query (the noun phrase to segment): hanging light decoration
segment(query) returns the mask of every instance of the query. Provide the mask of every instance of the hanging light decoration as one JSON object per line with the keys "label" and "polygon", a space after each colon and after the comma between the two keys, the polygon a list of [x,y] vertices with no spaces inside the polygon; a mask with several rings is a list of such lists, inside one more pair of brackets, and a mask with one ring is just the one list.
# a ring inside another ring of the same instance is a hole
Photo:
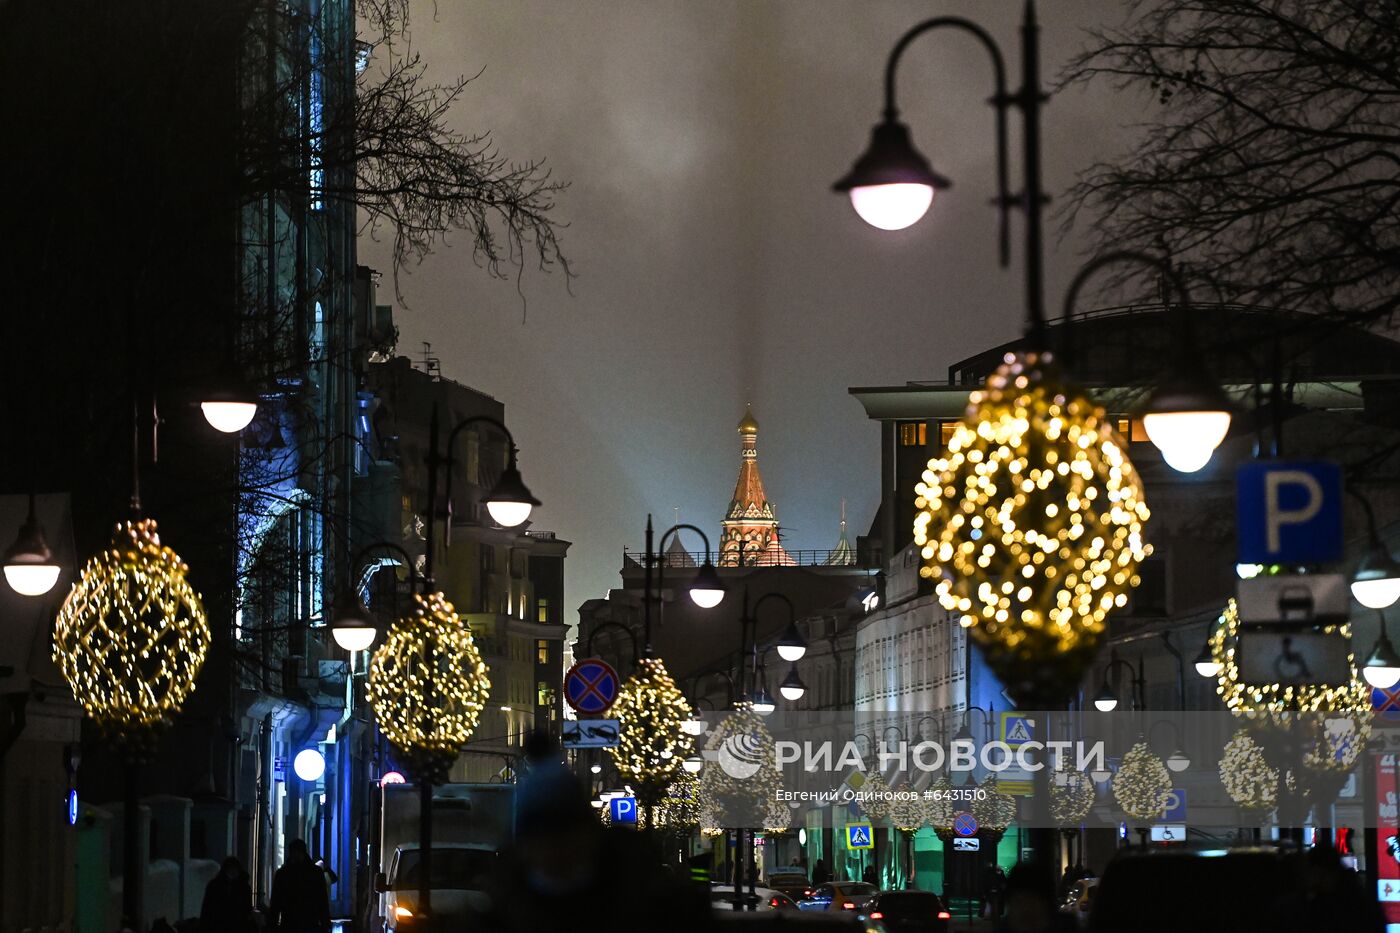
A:
{"label": "hanging light decoration", "polygon": [[1052,820],[1064,828],[1082,822],[1088,814],[1094,803],[1096,795],[1094,783],[1090,776],[1078,771],[1061,771],[1056,773],[1050,796]]}
{"label": "hanging light decoration", "polygon": [[1223,756],[1219,764],[1219,774],[1223,786],[1233,801],[1243,809],[1265,811],[1272,810],[1276,804],[1278,777],[1278,772],[1267,764],[1262,749],[1245,729],[1241,729],[1225,744]]}
{"label": "hanging light decoration", "polygon": [[160,727],[178,713],[193,690],[210,645],[211,635],[201,598],[187,580],[189,568],[172,549],[161,545],[155,520],[146,518],[116,525],[111,547],[90,559],[59,612],[55,623],[53,658],[78,703],[103,731],[136,742],[152,740]]}
{"label": "hanging light decoration", "polygon": [[907,836],[915,834],[927,822],[929,814],[921,799],[912,789],[906,787],[906,794],[895,799],[890,806],[889,817],[894,828]]}
{"label": "hanging light decoration", "polygon": [[715,764],[706,766],[701,775],[702,799],[716,823],[732,828],[773,828],[789,825],[790,813],[777,814],[772,806],[782,785],[781,775],[776,766],[775,743],[763,720],[749,701],[743,701],[712,730],[706,746],[707,757],[714,756]]}
{"label": "hanging light decoration", "polygon": [[[1241,682],[1237,653],[1239,645],[1240,623],[1235,600],[1231,597],[1210,636],[1208,643],[1211,659],[1220,665],[1217,692],[1228,709],[1236,713],[1331,712],[1370,713],[1370,688],[1356,672],[1355,657],[1348,648],[1347,662],[1352,675],[1348,683],[1329,685],[1248,684]],[[1346,638],[1350,644],[1350,624],[1343,623],[1321,627],[1322,632]]]}
{"label": "hanging light decoration", "polygon": [[658,657],[644,657],[639,662],[635,672],[623,685],[610,714],[620,721],[618,744],[607,750],[623,780],[633,785],[646,806],[654,806],[668,787],[684,769],[684,763],[691,751],[691,739],[684,729],[692,714],[691,708]]}
{"label": "hanging light decoration", "polygon": [[1140,740],[1123,757],[1119,769],[1112,779],[1112,790],[1119,807],[1129,816],[1139,820],[1161,819],[1166,812],[1172,787],[1172,780],[1166,765],[1152,753],[1148,745]]}
{"label": "hanging light decoration", "polygon": [[954,837],[953,825],[957,810],[952,801],[954,786],[950,778],[945,774],[930,785],[931,797],[926,799],[926,807],[925,822],[934,829],[939,838],[946,842]]}
{"label": "hanging light decoration", "polygon": [[691,831],[699,825],[701,814],[701,792],[699,780],[696,775],[688,771],[681,771],[664,792],[655,810],[655,827],[682,831]]}
{"label": "hanging light decoration", "polygon": [[891,817],[893,809],[893,793],[880,771],[876,769],[867,773],[859,789],[862,796],[859,801],[860,808],[872,822],[879,822]]}
{"label": "hanging light decoration", "polygon": [[982,390],[971,393],[965,419],[956,427],[944,457],[931,459],[916,490],[915,540],[922,550],[921,575],[934,580],[939,602],[967,627],[1010,694],[1032,708],[1058,701],[1072,689],[1097,651],[1109,611],[1126,603],[1128,592],[1140,582],[1135,568],[1151,551],[1141,535],[1150,514],[1125,446],[1103,411],[1080,390],[1065,384],[1048,353],[1008,354]]}
{"label": "hanging light decoration", "polygon": [[990,774],[978,787],[985,793],[974,801],[971,812],[979,827],[995,834],[1002,834],[1017,817],[1017,802],[1014,796],[1000,792],[996,774]]}
{"label": "hanging light decoration", "polygon": [[381,731],[395,749],[421,773],[438,783],[475,730],[491,690],[488,670],[475,644],[469,629],[441,592],[415,596],[415,610],[396,621],[371,659],[368,686],[369,699]]}

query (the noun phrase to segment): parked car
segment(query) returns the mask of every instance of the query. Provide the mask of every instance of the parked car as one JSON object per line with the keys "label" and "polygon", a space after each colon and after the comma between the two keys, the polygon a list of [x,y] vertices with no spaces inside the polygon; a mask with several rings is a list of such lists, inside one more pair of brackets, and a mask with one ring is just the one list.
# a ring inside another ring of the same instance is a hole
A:
{"label": "parked car", "polygon": [[767,887],[778,890],[797,901],[806,896],[812,891],[812,886],[804,869],[796,867],[785,868],[775,869],[767,874],[766,881]]}
{"label": "parked car", "polygon": [[851,911],[860,911],[879,890],[873,885],[862,882],[831,882],[816,887],[811,894],[798,902],[799,909],[806,911],[846,910]]}
{"label": "parked car", "polygon": [[916,890],[880,891],[869,901],[861,911],[862,916],[871,921],[878,921],[888,933],[942,933],[950,928],[951,914],[937,894]]}
{"label": "parked car", "polygon": [[1089,916],[1100,880],[1094,877],[1088,877],[1076,881],[1067,893],[1059,907],[1060,912],[1072,916],[1081,929],[1087,925]]}
{"label": "parked car", "polygon": [[[767,887],[756,887],[751,893],[745,885],[740,892],[740,910],[749,910],[751,904],[756,911],[786,910],[793,911],[798,909],[795,901],[783,892]],[[711,902],[714,909],[720,911],[735,910],[733,885],[721,884],[711,885]]]}

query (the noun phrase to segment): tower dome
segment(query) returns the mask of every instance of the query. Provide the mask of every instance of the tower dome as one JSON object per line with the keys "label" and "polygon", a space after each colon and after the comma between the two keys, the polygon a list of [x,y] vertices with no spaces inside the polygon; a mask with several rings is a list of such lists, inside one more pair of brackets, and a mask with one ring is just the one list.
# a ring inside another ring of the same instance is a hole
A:
{"label": "tower dome", "polygon": [[758,433],[758,423],[751,410],[751,405],[747,405],[745,413],[743,417],[738,424],[737,430],[740,435],[753,436]]}

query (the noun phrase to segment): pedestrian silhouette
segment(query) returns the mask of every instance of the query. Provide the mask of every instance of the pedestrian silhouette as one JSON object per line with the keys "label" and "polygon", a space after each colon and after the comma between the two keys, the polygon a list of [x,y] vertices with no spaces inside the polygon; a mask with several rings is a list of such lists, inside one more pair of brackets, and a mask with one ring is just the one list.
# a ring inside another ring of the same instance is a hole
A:
{"label": "pedestrian silhouette", "polygon": [[200,914],[199,933],[251,933],[253,928],[251,887],[238,859],[231,856],[223,860],[220,872],[206,886]]}
{"label": "pedestrian silhouette", "polygon": [[816,862],[813,869],[811,880],[813,886],[818,886],[826,883],[830,881],[831,877],[823,859],[819,858]]}
{"label": "pedestrian silhouette", "polygon": [[268,913],[268,922],[271,929],[280,933],[330,933],[329,904],[325,872],[311,861],[304,841],[296,838],[288,845],[286,862],[274,875]]}

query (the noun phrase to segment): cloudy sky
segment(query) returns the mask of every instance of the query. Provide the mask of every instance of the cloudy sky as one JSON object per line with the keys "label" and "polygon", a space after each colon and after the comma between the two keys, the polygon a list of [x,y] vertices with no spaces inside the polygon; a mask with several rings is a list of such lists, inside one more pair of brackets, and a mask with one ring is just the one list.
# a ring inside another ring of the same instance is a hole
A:
{"label": "cloudy sky", "polygon": [[[847,499],[852,537],[868,528],[878,501],[877,431],[847,388],[945,377],[948,364],[1020,332],[1023,305],[1017,238],[1009,270],[996,264],[993,189],[992,77],[986,53],[969,38],[949,30],[926,35],[906,56],[900,74],[901,108],[919,147],[953,183],[922,222],[898,234],[869,229],[829,187],[863,149],[879,113],[884,59],[903,31],[928,15],[957,14],[975,18],[997,37],[1018,85],[1020,0],[579,0],[417,0],[412,42],[440,79],[479,71],[454,115],[462,130],[489,130],[504,154],[545,160],[571,187],[560,199],[564,247],[578,274],[569,294],[562,277],[526,272],[523,305],[514,282],[492,280],[474,264],[467,245],[440,250],[402,281],[408,307],[396,309],[401,352],[416,356],[428,340],[446,375],[503,399],[528,483],[544,502],[535,523],[575,542],[568,561],[569,610],[615,584],[624,544],[639,548],[648,510],[662,528],[679,518],[717,531],[738,470],[737,421],[750,400],[760,423],[759,460],[789,548],[830,548],[837,538],[840,502]],[[1054,97],[1044,115],[1046,185],[1059,196],[1092,160],[1122,152],[1147,101],[1106,88],[1070,89]],[[1084,40],[1084,27],[1119,23],[1122,5],[1111,0],[1042,1],[1044,78],[1047,84]],[[1082,260],[1082,242],[1056,237],[1052,221],[1047,304],[1057,314],[1064,287]],[[361,262],[388,271],[384,247],[362,237]],[[1020,172],[1014,116],[1012,178]]]}

